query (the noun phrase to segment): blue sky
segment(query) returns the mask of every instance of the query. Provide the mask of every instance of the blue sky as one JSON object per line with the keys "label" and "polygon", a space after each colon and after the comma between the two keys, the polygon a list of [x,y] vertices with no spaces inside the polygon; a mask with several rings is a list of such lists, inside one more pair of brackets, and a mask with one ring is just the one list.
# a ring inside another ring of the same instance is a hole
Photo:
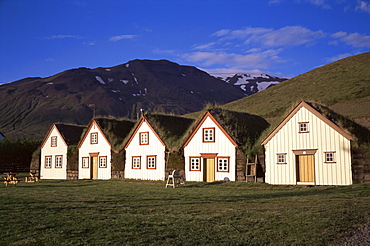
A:
{"label": "blue sky", "polygon": [[115,66],[134,59],[166,59],[184,65],[192,65],[211,73],[249,72],[254,74],[263,73],[293,77],[323,65],[345,57],[370,51],[370,0],[255,0],[104,0],[0,0],[0,82],[9,82],[28,77],[47,77],[71,68],[86,67],[90,68]]}

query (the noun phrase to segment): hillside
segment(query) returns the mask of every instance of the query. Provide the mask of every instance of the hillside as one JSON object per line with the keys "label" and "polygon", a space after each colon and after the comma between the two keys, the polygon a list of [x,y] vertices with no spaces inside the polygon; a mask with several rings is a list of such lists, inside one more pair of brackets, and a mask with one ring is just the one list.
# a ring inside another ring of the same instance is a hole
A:
{"label": "hillside", "polygon": [[95,104],[96,116],[106,116],[136,118],[142,108],[151,112],[160,112],[182,114],[201,110],[207,102],[222,104],[244,97],[244,92],[239,88],[214,77],[194,67],[181,65],[164,60],[157,61],[145,60],[135,60],[124,64],[109,68],[99,68],[93,69],[83,68],[68,70],[47,78],[28,78],[0,86],[0,129],[8,137],[17,137],[22,136],[42,138],[52,123],[60,122],[86,125],[93,116],[93,110],[90,105]]}
{"label": "hillside", "polygon": [[310,71],[306,73],[283,82],[253,95],[227,104],[222,107],[226,109],[254,114],[264,117],[271,122],[275,119],[283,114],[295,103],[301,100],[316,102],[327,106],[336,112],[354,120],[358,123],[370,128],[370,52],[346,58]]}

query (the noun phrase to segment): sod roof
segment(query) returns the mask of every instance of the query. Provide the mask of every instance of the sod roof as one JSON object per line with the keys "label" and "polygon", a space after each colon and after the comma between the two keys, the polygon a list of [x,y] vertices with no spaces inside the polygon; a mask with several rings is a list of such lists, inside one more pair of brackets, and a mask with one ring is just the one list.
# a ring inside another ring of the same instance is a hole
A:
{"label": "sod roof", "polygon": [[124,119],[122,119],[106,118],[99,117],[94,119],[95,121],[103,132],[105,136],[111,145],[113,149],[119,151],[121,148],[122,144],[129,134],[135,125],[135,122],[130,120]]}
{"label": "sod roof", "polygon": [[82,134],[85,128],[85,126],[75,125],[60,123],[56,123],[55,125],[65,141],[68,146],[71,145],[77,145],[80,140]]}

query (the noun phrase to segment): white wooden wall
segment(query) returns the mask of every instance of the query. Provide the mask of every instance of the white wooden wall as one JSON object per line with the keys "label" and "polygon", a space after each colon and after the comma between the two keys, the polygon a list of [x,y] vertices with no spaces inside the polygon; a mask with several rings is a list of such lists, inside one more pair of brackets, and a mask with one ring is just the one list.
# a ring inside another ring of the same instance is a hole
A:
{"label": "white wooden wall", "polygon": [[[53,128],[41,151],[41,158],[40,175],[40,179],[67,179],[66,165],[67,167],[67,146],[55,126]],[[55,158],[58,155],[62,155],[62,168],[55,168],[56,161]],[[45,168],[45,156],[51,156],[52,163],[51,168]],[[55,137],[53,136],[57,136],[57,147],[51,147],[51,137]]]}
{"label": "white wooden wall", "polygon": [[[145,120],[141,125],[129,144],[126,148],[125,174],[125,178],[131,179],[154,180],[165,180],[165,147],[152,130]],[[149,132],[149,145],[140,145],[139,134],[141,132]],[[147,169],[147,156],[156,156],[156,169]],[[136,156],[141,156],[141,169],[132,169],[132,156],[138,157]]]}
{"label": "white wooden wall", "polygon": [[[79,168],[78,166],[79,174],[79,179],[90,179],[91,175],[91,171],[90,170],[92,166],[90,155],[90,153],[98,153],[98,179],[111,179],[111,149],[110,145],[100,130],[98,126],[97,126],[94,121],[93,125],[87,133],[87,136],[82,144],[79,149]],[[107,168],[99,168],[99,156],[107,156]],[[99,133],[98,134],[98,144],[91,144],[90,138],[90,134],[95,132]],[[82,168],[82,157],[89,157],[89,168]]]}
{"label": "white wooden wall", "polygon": [[[352,184],[351,160],[350,149],[350,141],[344,137],[304,107],[302,107],[280,130],[265,146],[266,164],[265,182],[272,184],[297,184],[296,169],[296,162],[293,150],[318,149],[314,155],[315,173],[315,181],[316,185],[348,185]],[[325,163],[325,151],[335,151],[335,163]],[[309,122],[309,133],[299,133],[299,122]],[[277,164],[277,153],[286,153],[287,160],[287,164]]]}
{"label": "white wooden wall", "polygon": [[[231,182],[236,180],[235,169],[236,171],[236,148],[226,136],[223,131],[219,128],[212,119],[208,116],[205,120],[202,125],[185,148],[184,147],[185,167],[185,173],[187,181],[203,181],[203,161],[201,158],[201,171],[190,171],[190,157],[200,156],[205,153],[217,153],[217,156],[222,157],[229,157],[229,172],[217,172],[217,158],[215,158],[215,181],[222,180],[226,177],[230,179]],[[215,142],[211,143],[203,143],[203,128],[212,128],[215,127]]]}

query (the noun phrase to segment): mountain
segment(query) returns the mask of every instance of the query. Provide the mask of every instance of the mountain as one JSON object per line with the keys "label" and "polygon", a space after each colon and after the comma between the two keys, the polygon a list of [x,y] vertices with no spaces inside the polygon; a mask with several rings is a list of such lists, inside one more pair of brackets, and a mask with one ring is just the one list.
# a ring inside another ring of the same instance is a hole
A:
{"label": "mountain", "polygon": [[334,111],[355,121],[363,126],[370,127],[370,52],[368,52],[340,60],[315,69],[301,75],[285,81],[253,95],[227,104],[223,106],[226,109],[250,113],[264,117],[271,122],[275,119],[283,114],[295,103],[301,100],[316,102],[327,106]]}
{"label": "mountain", "polygon": [[137,118],[141,108],[153,112],[162,112],[178,114],[183,114],[200,110],[208,103],[224,104],[244,97],[244,92],[237,87],[216,78],[194,67],[181,65],[164,60],[155,61],[149,60],[134,60],[127,63],[113,67],[92,69],[82,68],[68,70],[47,78],[27,78],[14,82],[0,85],[0,129],[8,137],[24,136],[42,138],[52,123],[57,122],[80,124],[87,124],[93,116],[93,108],[95,108],[97,116],[107,116]]}
{"label": "mountain", "polygon": [[254,94],[272,86],[284,81],[288,79],[284,78],[280,78],[275,76],[271,76],[267,74],[263,74],[255,75],[238,73],[236,74],[215,73],[211,75],[228,83],[238,87],[243,90],[245,95],[248,96]]}

